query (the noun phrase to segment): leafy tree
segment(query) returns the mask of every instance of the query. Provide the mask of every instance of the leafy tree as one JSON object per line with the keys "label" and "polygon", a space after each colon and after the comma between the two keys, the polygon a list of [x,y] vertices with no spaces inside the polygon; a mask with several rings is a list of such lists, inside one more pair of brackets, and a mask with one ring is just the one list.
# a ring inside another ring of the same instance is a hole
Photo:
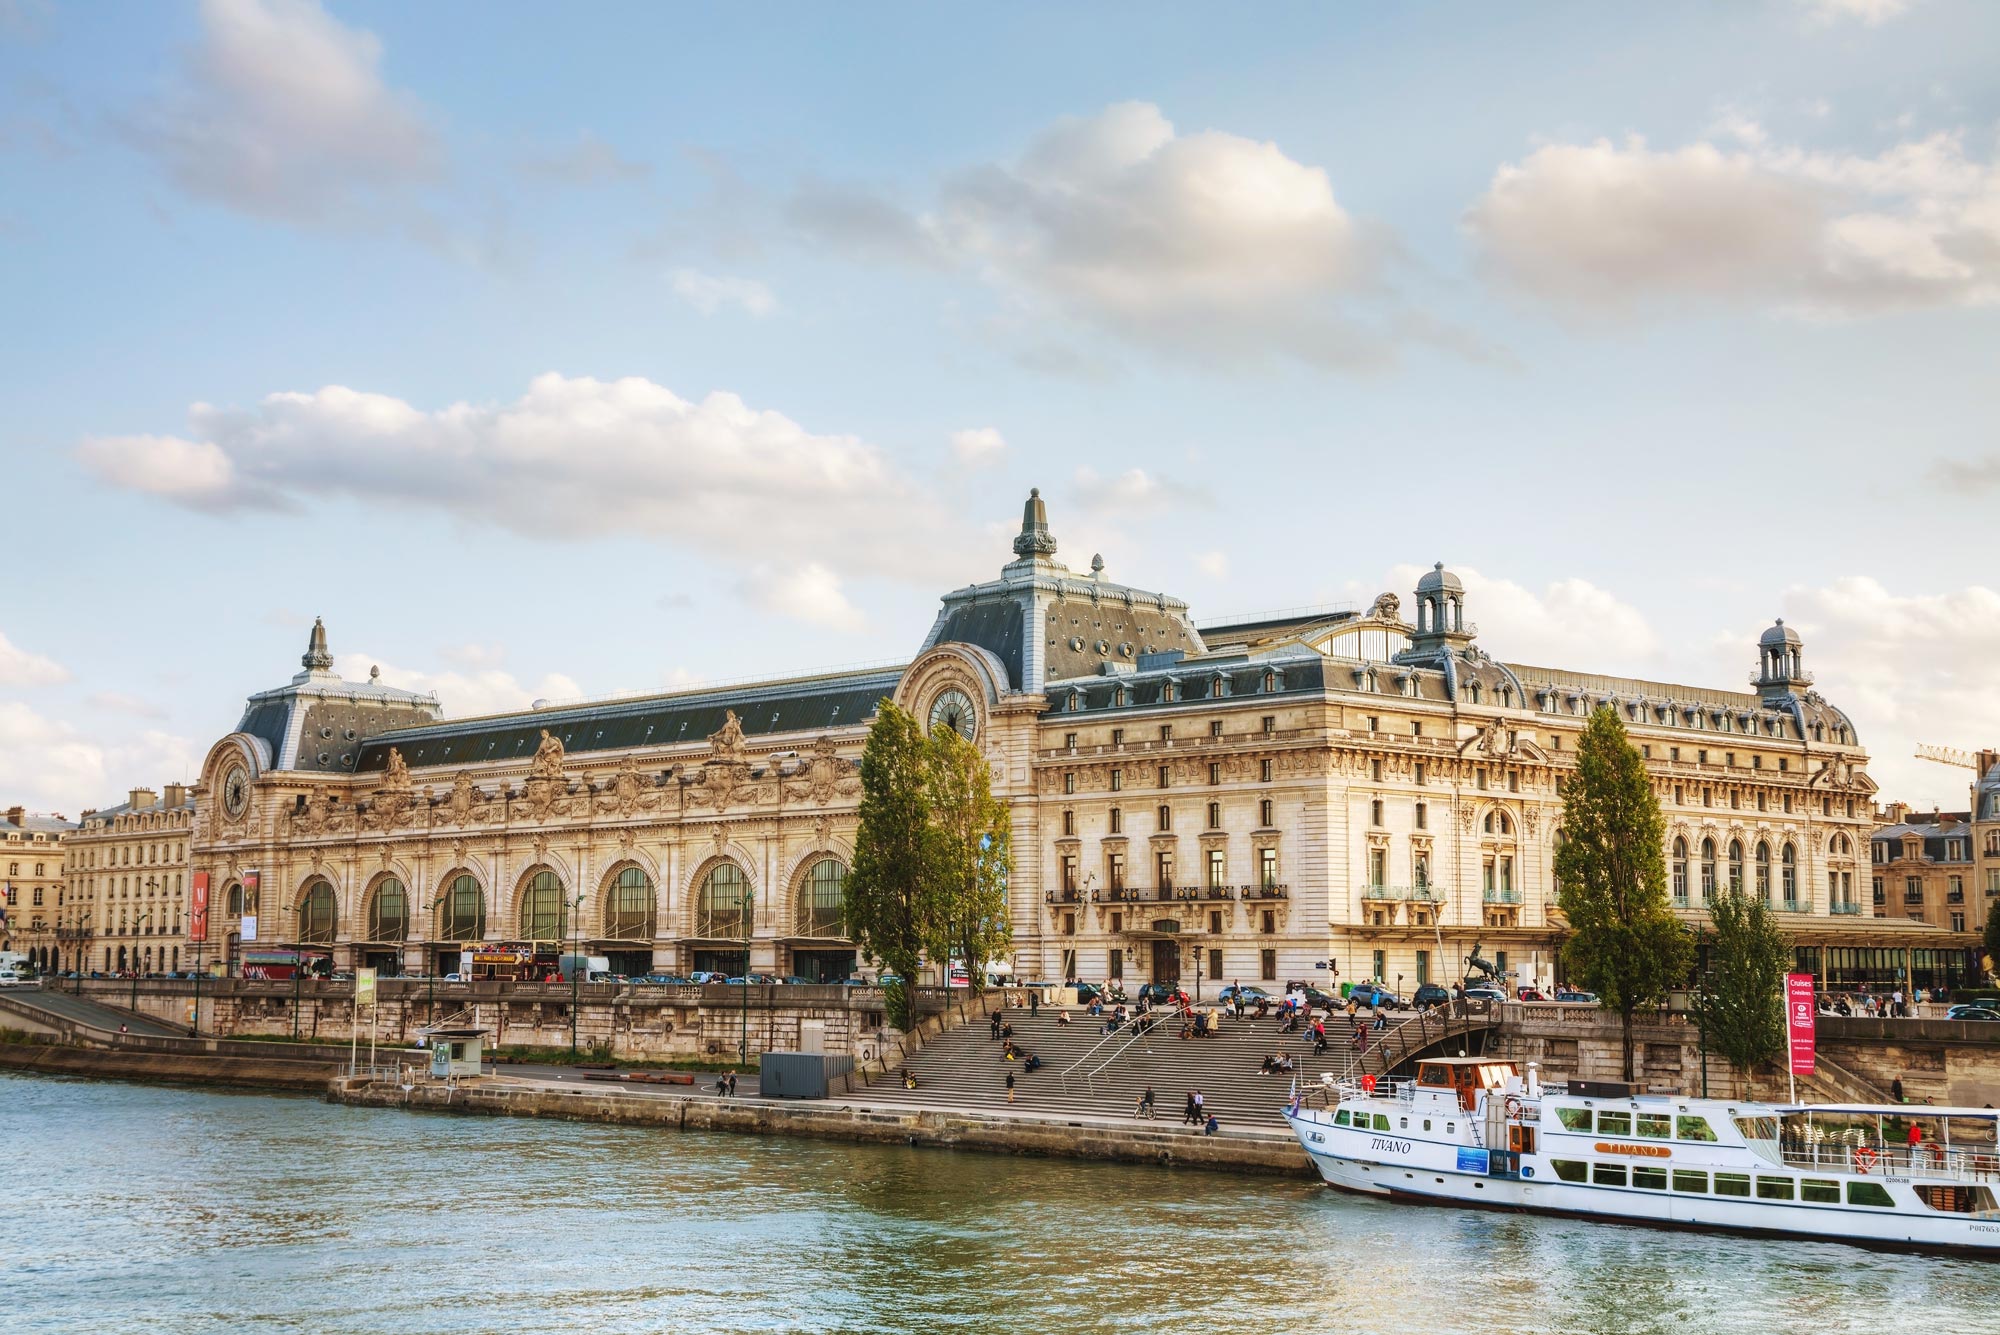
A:
{"label": "leafy tree", "polygon": [[884,987],[889,1022],[907,1031],[911,1020],[911,982],[917,975],[925,948],[942,937],[937,896],[930,870],[932,844],[928,747],[916,718],[885,699],[880,705],[860,762],[861,796],[854,863],[843,885],[842,917],[847,934],[902,981]]}
{"label": "leafy tree", "polygon": [[978,748],[949,726],[938,726],[926,744],[930,814],[929,875],[938,899],[937,938],[930,943],[932,959],[942,963],[954,954],[962,958],[974,986],[983,985],[986,962],[1003,952],[1011,939],[1005,896],[1010,866],[1010,818],[1006,805],[991,794],[990,767]]}
{"label": "leafy tree", "polygon": [[1987,970],[1990,975],[2000,982],[2000,901],[1996,901],[1990,908],[1983,936],[1983,941]]}
{"label": "leafy tree", "polygon": [[1573,930],[1562,950],[1569,976],[1600,994],[1603,1005],[1621,1014],[1624,1078],[1635,1079],[1633,1024],[1637,1009],[1663,1001],[1668,989],[1686,980],[1693,942],[1668,908],[1664,851],[1664,820],[1639,753],[1629,742],[1622,724],[1610,708],[1598,708],[1585,726],[1577,750],[1577,769],[1565,786],[1555,869],[1559,885],[1559,906]]}
{"label": "leafy tree", "polygon": [[1697,986],[1694,1009],[1708,1045],[1740,1071],[1777,1057],[1786,1047],[1783,987],[1792,954],[1765,902],[1731,886],[1709,904],[1712,928],[1699,934],[1709,949],[1709,969]]}

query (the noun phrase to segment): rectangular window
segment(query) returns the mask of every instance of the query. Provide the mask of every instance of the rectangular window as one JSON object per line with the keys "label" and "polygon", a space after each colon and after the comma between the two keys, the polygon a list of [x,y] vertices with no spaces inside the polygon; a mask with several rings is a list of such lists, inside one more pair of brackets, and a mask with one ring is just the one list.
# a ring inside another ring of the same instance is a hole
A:
{"label": "rectangular window", "polygon": [[1420,986],[1427,984],[1431,981],[1430,974],[1430,952],[1426,950],[1415,951],[1415,981]]}
{"label": "rectangular window", "polygon": [[1172,851],[1161,850],[1156,855],[1156,884],[1163,891],[1171,887],[1173,880],[1174,863]]}
{"label": "rectangular window", "polygon": [[1157,767],[1157,787],[1164,788],[1170,786],[1170,766],[1162,765]]}
{"label": "rectangular window", "polygon": [[1379,849],[1371,849],[1368,855],[1368,866],[1369,886],[1374,887],[1386,886],[1386,851]]}
{"label": "rectangular window", "polygon": [[1416,785],[1421,786],[1426,785],[1427,767],[1424,762],[1417,762],[1413,769],[1413,777]]}
{"label": "rectangular window", "polygon": [[1223,721],[1219,719],[1209,721],[1209,737],[1218,738],[1223,735]]}
{"label": "rectangular window", "polygon": [[1119,769],[1113,769],[1110,773],[1110,787],[1111,791],[1122,791],[1122,787],[1123,771]]}
{"label": "rectangular window", "polygon": [[1605,1110],[1598,1113],[1597,1131],[1601,1135],[1623,1137],[1629,1137],[1632,1133],[1632,1116],[1630,1112]]}
{"label": "rectangular window", "polygon": [[1218,888],[1227,883],[1226,862],[1226,855],[1223,849],[1209,849],[1207,856],[1207,884],[1210,889]]}
{"label": "rectangular window", "polygon": [[1756,1180],[1756,1195],[1758,1199],[1784,1201],[1793,1200],[1795,1195],[1795,1180],[1785,1177],[1767,1177],[1759,1175]]}
{"label": "rectangular window", "polygon": [[1851,1181],[1847,1182],[1847,1204],[1883,1208],[1893,1208],[1895,1203],[1893,1198],[1881,1184],[1874,1182]]}
{"label": "rectangular window", "polygon": [[1273,824],[1273,803],[1271,799],[1264,799],[1259,801],[1259,825],[1263,828],[1271,828]]}
{"label": "rectangular window", "polygon": [[1067,750],[1072,751],[1076,750],[1078,734],[1075,732],[1066,732],[1064,744]]}
{"label": "rectangular window", "polygon": [[1367,725],[1367,731],[1372,733],[1380,731],[1380,720],[1378,716],[1368,716],[1366,721]]}
{"label": "rectangular window", "polygon": [[1386,952],[1378,949],[1372,951],[1372,978],[1379,979],[1384,978],[1386,965]]}
{"label": "rectangular window", "polygon": [[1161,741],[1171,741],[1173,737],[1173,725],[1169,724],[1161,724],[1159,733]]}
{"label": "rectangular window", "polygon": [[1632,1170],[1632,1185],[1636,1188],[1649,1190],[1666,1191],[1668,1184],[1668,1171],[1665,1167],[1657,1166],[1637,1165]]}
{"label": "rectangular window", "polygon": [[1480,790],[1485,790],[1488,786],[1488,772],[1483,767],[1476,772],[1476,788]]}
{"label": "rectangular window", "polygon": [[1713,1179],[1713,1193],[1719,1196],[1748,1197],[1751,1193],[1750,1176],[1743,1174],[1716,1172]]}
{"label": "rectangular window", "polygon": [[1064,836],[1075,836],[1075,814],[1073,810],[1063,810],[1062,815],[1062,832]]}
{"label": "rectangular window", "polygon": [[1382,800],[1376,799],[1371,802],[1371,820],[1373,825],[1379,828],[1384,824],[1384,804]]}
{"label": "rectangular window", "polygon": [[1219,802],[1209,802],[1207,806],[1207,824],[1209,829],[1219,829],[1221,825],[1221,810]]}
{"label": "rectangular window", "polygon": [[1382,761],[1378,758],[1370,760],[1371,770],[1371,781],[1378,784],[1382,782]]}
{"label": "rectangular window", "polygon": [[1276,888],[1278,881],[1278,851],[1274,848],[1264,848],[1259,850],[1259,873],[1261,886],[1266,889]]}
{"label": "rectangular window", "polygon": [[1706,1171],[1675,1169],[1673,1173],[1672,1189],[1677,1192],[1704,1194],[1708,1191],[1708,1175]]}
{"label": "rectangular window", "polygon": [[1421,721],[1413,721],[1411,725],[1411,736],[1420,738],[1423,734],[1423,725]]}
{"label": "rectangular window", "polygon": [[1115,948],[1109,951],[1108,957],[1107,978],[1115,980],[1123,978],[1123,952]]}
{"label": "rectangular window", "polygon": [[1117,834],[1122,833],[1122,808],[1110,808],[1108,815],[1110,833]]}
{"label": "rectangular window", "polygon": [[1519,793],[1519,774],[1515,771],[1510,771],[1508,775],[1508,787],[1510,792]]}
{"label": "rectangular window", "polygon": [[1168,832],[1172,827],[1171,807],[1163,805],[1157,808],[1157,827],[1160,832]]}
{"label": "rectangular window", "polygon": [[1218,785],[1221,781],[1221,766],[1219,762],[1210,762],[1208,766],[1208,781],[1210,785]]}
{"label": "rectangular window", "polygon": [[1714,1143],[1717,1139],[1716,1134],[1705,1118],[1698,1115],[1678,1115],[1676,1119],[1676,1138],[1683,1140]]}
{"label": "rectangular window", "polygon": [[1415,806],[1415,828],[1421,830],[1427,828],[1427,804],[1419,801]]}
{"label": "rectangular window", "polygon": [[1223,953],[1221,949],[1215,948],[1209,951],[1209,968],[1211,977],[1219,979],[1223,973]]}
{"label": "rectangular window", "polygon": [[1671,1135],[1671,1118],[1665,1114],[1640,1113],[1636,1115],[1634,1122],[1635,1134],[1639,1139],[1669,1139]]}
{"label": "rectangular window", "polygon": [[1273,761],[1267,758],[1260,761],[1260,780],[1264,782],[1271,782],[1273,775]]}
{"label": "rectangular window", "polygon": [[1619,1187],[1627,1186],[1627,1173],[1625,1165],[1600,1163],[1592,1164],[1592,1182],[1596,1185]]}
{"label": "rectangular window", "polygon": [[1077,859],[1075,855],[1064,855],[1061,863],[1062,889],[1067,893],[1074,893],[1077,888]]}
{"label": "rectangular window", "polygon": [[[1125,868],[1125,854],[1117,852],[1109,854],[1108,867],[1111,888],[1115,891],[1122,891],[1126,885]],[[1116,921],[1119,915],[1114,914],[1114,932],[1121,930]]]}
{"label": "rectangular window", "polygon": [[[1214,935],[1220,935],[1223,930],[1223,913],[1219,910],[1212,910],[1209,915],[1209,932]],[[1219,969],[1216,974],[1219,978]]]}
{"label": "rectangular window", "polygon": [[1277,976],[1277,953],[1275,949],[1266,948],[1260,951],[1260,980],[1266,981],[1275,980]]}
{"label": "rectangular window", "polygon": [[1587,1180],[1589,1166],[1583,1161],[1552,1159],[1549,1164],[1561,1181],[1580,1184]]}
{"label": "rectangular window", "polygon": [[1588,1134],[1592,1129],[1593,1114],[1588,1108],[1561,1107],[1556,1110],[1564,1130]]}
{"label": "rectangular window", "polygon": [[1124,738],[1124,733],[1122,728],[1117,728],[1112,730],[1111,737],[1113,747],[1122,746]]}
{"label": "rectangular window", "polygon": [[1839,1204],[1841,1200],[1840,1185],[1837,1181],[1820,1179],[1803,1179],[1800,1183],[1800,1199],[1806,1203]]}
{"label": "rectangular window", "polygon": [[1262,716],[1260,721],[1262,732],[1267,735],[1272,734],[1275,730],[1275,716]]}
{"label": "rectangular window", "polygon": [[1076,790],[1076,774],[1072,771],[1064,773],[1064,793],[1067,795],[1073,795]]}

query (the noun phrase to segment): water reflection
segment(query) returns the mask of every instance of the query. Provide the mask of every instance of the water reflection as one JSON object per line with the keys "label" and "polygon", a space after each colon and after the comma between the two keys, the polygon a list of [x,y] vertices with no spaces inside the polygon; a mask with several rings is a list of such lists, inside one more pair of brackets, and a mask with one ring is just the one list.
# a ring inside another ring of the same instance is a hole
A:
{"label": "water reflection", "polygon": [[1421,1209],[1337,1196],[1305,1183],[995,1156],[338,1108],[304,1100],[0,1075],[0,1235],[13,1241],[0,1275],[0,1306],[49,1331],[258,1329],[319,1332],[835,1330],[1366,1330],[1424,1335],[1474,1328],[1627,1333],[1953,1331],[2000,1301],[2000,1264],[1876,1254],[1822,1244],[1759,1242],[1446,1209]]}

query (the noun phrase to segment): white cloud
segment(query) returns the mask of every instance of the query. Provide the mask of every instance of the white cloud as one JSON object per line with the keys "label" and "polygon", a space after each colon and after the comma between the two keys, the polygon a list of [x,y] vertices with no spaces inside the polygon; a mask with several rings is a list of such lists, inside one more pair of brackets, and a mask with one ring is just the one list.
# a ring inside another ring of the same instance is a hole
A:
{"label": "white cloud", "polygon": [[685,302],[705,315],[712,315],[726,307],[734,307],[754,317],[763,317],[777,309],[777,300],[768,285],[754,279],[706,274],[689,268],[679,268],[669,275],[673,291]]}
{"label": "white cloud", "polygon": [[16,647],[4,634],[0,632],[0,686],[22,688],[58,684],[69,680],[71,675],[67,668],[51,658]]}
{"label": "white cloud", "polygon": [[345,27],[313,0],[203,0],[201,43],[190,53],[174,91],[143,109],[129,131],[133,140],[157,157],[177,186],[192,195],[255,215],[300,222],[359,221],[386,196],[434,179],[441,173],[443,154],[418,102],[382,81],[380,42],[371,32]]}
{"label": "white cloud", "polygon": [[1315,364],[1344,366],[1380,360],[1395,337],[1448,337],[1449,331],[1422,332],[1421,322],[1387,322],[1392,333],[1366,332],[1355,322],[1351,301],[1378,296],[1383,250],[1340,204],[1326,170],[1292,159],[1275,144],[1216,130],[1180,133],[1155,104],[1130,102],[1052,123],[1015,160],[982,164],[944,179],[928,209],[911,213],[873,191],[815,184],[798,191],[787,208],[790,224],[813,239],[866,255],[972,268],[1008,301],[1035,313],[1049,312],[1157,349],[1229,362],[1284,356]]}
{"label": "white cloud", "polygon": [[1653,150],[1643,140],[1543,145],[1516,164],[1503,165],[1465,219],[1491,270],[1526,292],[1576,310],[1621,311],[1653,303],[1702,301],[1756,304],[1778,309],[1858,315],[1909,307],[1989,304],[2000,299],[2000,163],[1968,154],[1961,134],[1947,132],[1902,142],[1875,156],[1818,152],[1770,143],[1759,126],[1737,117],[1727,127],[1734,149],[1703,141],[1673,150]]}
{"label": "white cloud", "polygon": [[406,690],[435,693],[445,714],[455,719],[524,709],[537,699],[570,700],[585,696],[585,690],[573,679],[561,673],[548,673],[530,685],[498,667],[473,667],[465,671],[428,672],[396,666],[363,652],[336,655],[335,672],[351,681],[367,681],[372,667],[380,666],[382,684]]}
{"label": "white cloud", "polygon": [[644,179],[652,173],[648,164],[623,158],[614,147],[585,130],[573,142],[557,150],[525,158],[521,164],[522,171],[530,177],[575,186],[586,186]]}
{"label": "white cloud", "polygon": [[1208,578],[1218,581],[1226,580],[1230,571],[1230,560],[1226,553],[1218,550],[1213,550],[1200,554],[1196,559],[1196,566]]}
{"label": "white cloud", "polygon": [[187,740],[158,730],[120,731],[113,739],[92,735],[65,721],[48,718],[21,702],[0,700],[0,791],[33,810],[60,812],[74,819],[84,808],[100,808],[124,801],[128,789],[186,778],[198,768],[198,757]]}
{"label": "white cloud", "polygon": [[739,582],[739,590],[756,605],[770,612],[838,631],[858,631],[864,622],[860,612],[846,598],[837,575],[823,564],[810,561],[795,567],[783,568],[764,566],[755,567]]}
{"label": "white cloud", "polygon": [[[1490,577],[1471,567],[1451,566],[1465,587],[1466,619],[1487,629],[1478,642],[1487,652],[1504,661],[1585,671],[1643,674],[1660,654],[1660,641],[1642,612],[1616,595],[1579,577],[1554,580],[1539,593],[1514,581]],[[1413,590],[1426,569],[1402,564],[1389,571],[1387,587],[1398,592],[1405,619],[1414,619]]]}
{"label": "white cloud", "polygon": [[985,467],[998,462],[1006,450],[1006,442],[998,430],[990,427],[960,430],[952,433],[951,446],[955,457],[962,467],[971,468]]}
{"label": "white cloud", "polygon": [[1866,26],[1878,26],[1900,16],[1911,8],[1912,0],[1796,0],[1808,13],[1809,18],[1816,23],[1831,23],[1843,20],[1855,20]]}
{"label": "white cloud", "polygon": [[84,701],[94,711],[125,714],[140,718],[163,719],[168,715],[166,709],[156,701],[129,693],[110,691],[91,692]]}
{"label": "white cloud", "polygon": [[106,482],[209,512],[298,506],[338,498],[430,508],[537,537],[564,541],[630,531],[679,543],[708,557],[728,560],[750,551],[763,563],[822,561],[839,569],[911,577],[906,553],[920,545],[954,560],[966,543],[935,500],[877,448],[850,435],[815,434],[779,412],[757,409],[722,391],[693,403],[642,377],[608,381],[548,374],[535,378],[522,398],[501,406],[458,404],[427,412],[393,397],[331,386],[313,393],[275,393],[250,410],[193,405],[188,437],[139,436],[88,438],[79,449],[84,464]]}
{"label": "white cloud", "polygon": [[1161,511],[1179,506],[1203,507],[1210,503],[1210,497],[1200,489],[1134,467],[1111,477],[1103,477],[1087,465],[1077,469],[1073,479],[1072,498],[1082,508],[1116,512],[1119,517]]}

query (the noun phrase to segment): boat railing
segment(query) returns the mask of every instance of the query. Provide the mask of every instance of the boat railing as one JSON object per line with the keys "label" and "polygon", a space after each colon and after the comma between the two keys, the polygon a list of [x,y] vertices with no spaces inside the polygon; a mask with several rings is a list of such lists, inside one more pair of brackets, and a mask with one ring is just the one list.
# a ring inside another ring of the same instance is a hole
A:
{"label": "boat railing", "polygon": [[1815,1169],[1900,1180],[1949,1181],[1984,1184],[2000,1184],[2000,1153],[1993,1147],[1969,1149],[1924,1146],[1912,1150],[1830,1142],[1802,1149],[1786,1148],[1779,1157],[1786,1167],[1807,1170]]}

